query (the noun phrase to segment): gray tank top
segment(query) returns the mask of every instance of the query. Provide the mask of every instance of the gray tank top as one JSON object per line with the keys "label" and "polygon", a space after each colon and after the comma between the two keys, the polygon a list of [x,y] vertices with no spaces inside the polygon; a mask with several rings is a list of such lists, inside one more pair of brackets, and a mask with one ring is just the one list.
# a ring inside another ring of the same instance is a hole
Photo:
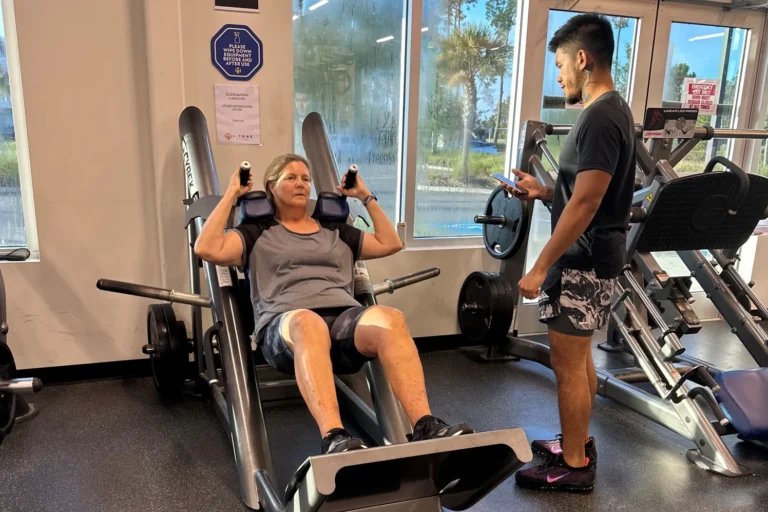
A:
{"label": "gray tank top", "polygon": [[255,318],[255,336],[273,319],[283,313],[298,309],[308,309],[361,306],[354,298],[354,263],[360,257],[364,233],[350,224],[331,222],[321,222],[319,231],[309,234],[300,234],[291,231],[277,221],[273,220],[267,223],[241,225],[233,229],[241,236],[243,244],[243,261],[247,263],[251,299]]}

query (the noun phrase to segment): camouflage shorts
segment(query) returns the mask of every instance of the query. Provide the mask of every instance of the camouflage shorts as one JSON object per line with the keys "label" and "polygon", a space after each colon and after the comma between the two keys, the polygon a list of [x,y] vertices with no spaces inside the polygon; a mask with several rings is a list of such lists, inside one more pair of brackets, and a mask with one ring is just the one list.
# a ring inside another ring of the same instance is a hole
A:
{"label": "camouflage shorts", "polygon": [[601,329],[607,322],[609,315],[615,279],[598,279],[594,271],[584,271],[551,267],[542,286],[542,290],[539,300],[539,321],[545,323],[561,315],[567,317],[577,331],[591,331]]}

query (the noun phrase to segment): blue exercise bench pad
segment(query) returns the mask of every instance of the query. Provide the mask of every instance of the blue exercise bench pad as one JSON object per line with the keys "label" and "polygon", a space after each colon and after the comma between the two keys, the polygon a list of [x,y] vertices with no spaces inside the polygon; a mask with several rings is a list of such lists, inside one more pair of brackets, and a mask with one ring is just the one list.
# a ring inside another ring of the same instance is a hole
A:
{"label": "blue exercise bench pad", "polygon": [[744,439],[768,441],[768,367],[755,369],[722,372],[715,377],[716,382],[720,385],[721,390],[718,394],[718,399],[726,415],[733,426]]}

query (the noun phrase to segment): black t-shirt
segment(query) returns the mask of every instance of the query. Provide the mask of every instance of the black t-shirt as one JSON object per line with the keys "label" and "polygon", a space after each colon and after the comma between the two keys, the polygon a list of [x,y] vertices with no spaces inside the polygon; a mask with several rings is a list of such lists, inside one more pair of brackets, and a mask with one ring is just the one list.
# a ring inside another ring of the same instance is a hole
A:
{"label": "black t-shirt", "polygon": [[558,267],[579,270],[595,270],[598,278],[613,278],[620,274],[626,258],[626,227],[628,223],[634,189],[636,160],[634,120],[629,106],[617,91],[612,91],[604,94],[584,110],[563,143],[560,158],[560,170],[556,184],[556,189],[564,189],[564,194],[554,193],[551,221],[553,233],[565,206],[562,197],[571,198],[574,189],[577,173],[587,170],[600,170],[612,175],[611,181],[598,210],[584,233],[554,265]]}

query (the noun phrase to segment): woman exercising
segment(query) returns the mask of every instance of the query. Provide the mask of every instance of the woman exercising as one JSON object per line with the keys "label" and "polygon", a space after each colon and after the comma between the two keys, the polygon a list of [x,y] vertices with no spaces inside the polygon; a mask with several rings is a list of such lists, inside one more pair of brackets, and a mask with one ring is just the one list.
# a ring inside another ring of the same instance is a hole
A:
{"label": "woman exercising", "polygon": [[205,224],[195,245],[195,253],[204,260],[219,265],[237,265],[249,268],[252,301],[256,320],[255,334],[267,363],[276,370],[295,375],[302,396],[319,427],[322,438],[322,454],[365,448],[362,441],[351,436],[342,426],[333,375],[355,373],[368,361],[379,357],[395,395],[403,405],[414,431],[412,440],[416,441],[472,433],[474,429],[463,423],[452,426],[431,415],[419,355],[400,310],[384,306],[363,307],[353,296],[353,269],[355,261],[385,257],[403,249],[398,234],[359,175],[351,188],[345,189],[346,174],[338,190],[342,195],[361,199],[373,222],[375,234],[366,233],[345,223],[320,223],[308,215],[307,208],[311,185],[308,162],[302,156],[287,154],[278,157],[269,165],[264,178],[264,189],[276,209],[274,219],[265,223],[244,225],[225,231],[233,202],[252,188],[252,181],[241,187],[239,168],[233,173],[227,191]]}

